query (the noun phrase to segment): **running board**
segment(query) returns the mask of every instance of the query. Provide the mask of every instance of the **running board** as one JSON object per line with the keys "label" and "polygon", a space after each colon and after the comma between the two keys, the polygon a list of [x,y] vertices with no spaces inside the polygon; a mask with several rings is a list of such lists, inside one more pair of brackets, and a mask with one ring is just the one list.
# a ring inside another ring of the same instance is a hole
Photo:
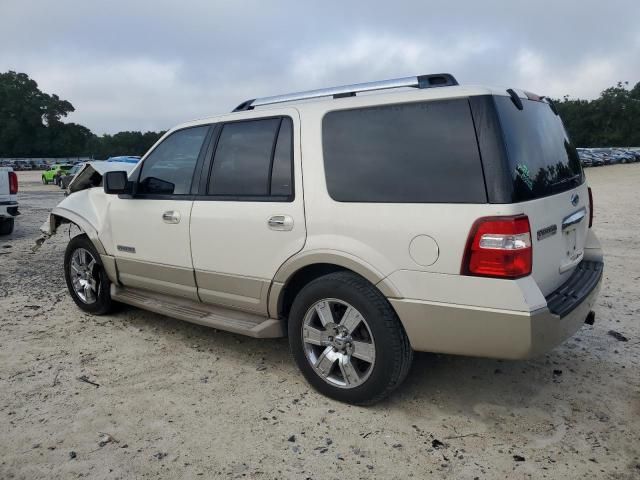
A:
{"label": "running board", "polygon": [[124,288],[111,284],[111,296],[113,300],[174,318],[222,330],[257,338],[275,338],[285,336],[282,322],[278,320],[264,317],[256,314],[248,313],[185,299],[133,288]]}

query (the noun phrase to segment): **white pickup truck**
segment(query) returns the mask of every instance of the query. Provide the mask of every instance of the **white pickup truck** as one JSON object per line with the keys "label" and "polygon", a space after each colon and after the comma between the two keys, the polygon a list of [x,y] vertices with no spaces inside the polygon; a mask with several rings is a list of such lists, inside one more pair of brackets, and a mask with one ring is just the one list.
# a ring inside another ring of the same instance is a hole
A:
{"label": "white pickup truck", "polygon": [[14,220],[15,216],[19,215],[17,198],[18,186],[18,179],[16,174],[11,167],[0,167],[0,235],[7,235],[13,232],[14,226]]}

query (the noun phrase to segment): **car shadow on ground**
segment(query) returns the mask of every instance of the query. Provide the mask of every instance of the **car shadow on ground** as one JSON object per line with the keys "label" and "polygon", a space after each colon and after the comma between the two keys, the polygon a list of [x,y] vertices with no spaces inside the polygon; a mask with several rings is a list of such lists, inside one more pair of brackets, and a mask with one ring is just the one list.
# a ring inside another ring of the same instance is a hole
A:
{"label": "car shadow on ground", "polygon": [[[450,414],[474,413],[478,404],[489,404],[512,408],[526,408],[531,402],[553,401],[553,396],[561,391],[562,370],[568,361],[568,356],[580,355],[581,369],[597,369],[598,358],[564,345],[544,356],[529,360],[503,360],[416,352],[411,370],[405,382],[388,398],[370,408],[374,410],[401,409],[412,407],[417,403],[435,404]],[[284,338],[272,339],[256,339],[185,322],[123,305],[115,317],[133,326],[144,330],[153,329],[156,336],[171,336],[172,341],[190,345],[197,343],[201,349],[213,352],[218,356],[229,356],[242,363],[246,357],[247,366],[253,366],[250,356],[259,352],[266,362],[281,375],[296,375],[298,380],[304,381],[289,353],[288,340]]]}

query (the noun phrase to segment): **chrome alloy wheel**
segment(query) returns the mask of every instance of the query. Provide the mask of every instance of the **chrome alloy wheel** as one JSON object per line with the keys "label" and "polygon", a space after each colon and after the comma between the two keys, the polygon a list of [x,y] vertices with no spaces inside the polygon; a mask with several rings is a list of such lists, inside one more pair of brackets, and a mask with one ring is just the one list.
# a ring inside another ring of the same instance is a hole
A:
{"label": "chrome alloy wheel", "polygon": [[82,248],[77,248],[72,255],[70,265],[70,276],[74,290],[78,298],[83,302],[87,304],[91,304],[96,302],[99,289],[99,279],[97,276],[96,267],[97,265],[96,260],[89,250]]}
{"label": "chrome alloy wheel", "polygon": [[317,374],[325,381],[333,386],[349,389],[360,385],[366,381],[372,372],[375,360],[375,344],[369,325],[359,311],[349,304],[341,300],[331,298],[321,300],[312,305],[305,315],[302,326],[302,338],[304,346],[305,356]]}

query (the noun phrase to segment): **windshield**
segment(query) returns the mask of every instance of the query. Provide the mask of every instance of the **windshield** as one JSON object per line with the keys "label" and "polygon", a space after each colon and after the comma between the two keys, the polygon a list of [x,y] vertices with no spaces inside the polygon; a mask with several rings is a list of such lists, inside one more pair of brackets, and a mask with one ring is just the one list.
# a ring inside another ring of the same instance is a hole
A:
{"label": "windshield", "polygon": [[549,104],[539,101],[523,100],[524,109],[520,110],[515,106],[510,97],[494,97],[498,112],[506,146],[510,173],[513,178],[515,201],[523,201],[551,195],[571,189],[581,184],[584,180],[581,164],[577,151],[570,142],[561,120],[552,110]]}

